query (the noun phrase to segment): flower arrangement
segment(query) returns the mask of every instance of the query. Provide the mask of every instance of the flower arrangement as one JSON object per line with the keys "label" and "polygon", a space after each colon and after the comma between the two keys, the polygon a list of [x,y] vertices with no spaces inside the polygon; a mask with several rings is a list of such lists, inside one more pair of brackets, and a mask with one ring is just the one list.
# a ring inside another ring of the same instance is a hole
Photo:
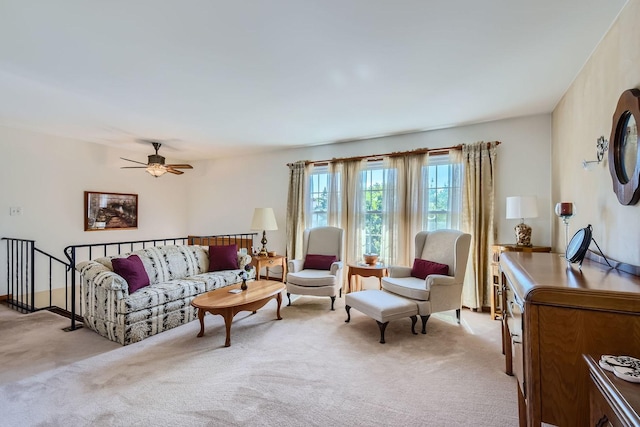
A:
{"label": "flower arrangement", "polygon": [[247,290],[246,280],[249,279],[249,273],[254,269],[253,265],[247,263],[238,275],[239,277],[242,281],[241,289],[243,290]]}
{"label": "flower arrangement", "polygon": [[253,265],[249,264],[246,264],[239,274],[239,278],[244,281],[246,281],[248,278],[249,280],[249,273],[254,269]]}

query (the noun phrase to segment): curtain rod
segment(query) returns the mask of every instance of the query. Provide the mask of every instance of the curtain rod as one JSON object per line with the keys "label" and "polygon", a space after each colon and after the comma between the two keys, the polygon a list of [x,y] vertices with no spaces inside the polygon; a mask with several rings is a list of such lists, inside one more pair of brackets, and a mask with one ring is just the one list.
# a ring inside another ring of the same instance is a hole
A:
{"label": "curtain rod", "polygon": [[[454,146],[437,148],[432,149],[426,148],[422,148],[413,150],[371,155],[363,156],[357,156],[341,158],[334,158],[326,160],[310,161],[305,161],[305,165],[314,165],[319,166],[328,164],[337,161],[344,161],[361,160],[374,161],[381,160],[385,157],[396,157],[411,154],[421,154],[430,153],[433,155],[447,154],[450,150],[458,150],[462,149],[463,144],[459,144]],[[501,141],[495,141],[496,145],[500,145]],[[291,166],[291,163],[287,163],[287,166]],[[486,144],[489,146],[490,142]]]}

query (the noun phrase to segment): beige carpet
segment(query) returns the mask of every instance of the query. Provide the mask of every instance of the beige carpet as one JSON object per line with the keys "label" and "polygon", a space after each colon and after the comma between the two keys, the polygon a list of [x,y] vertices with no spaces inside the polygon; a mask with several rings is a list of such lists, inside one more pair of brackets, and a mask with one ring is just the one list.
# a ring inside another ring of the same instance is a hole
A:
{"label": "beige carpet", "polygon": [[[195,338],[200,326],[196,321],[123,348],[86,329],[62,333],[55,315],[44,313],[21,315],[0,307],[0,367],[1,425],[128,426],[181,425],[200,426],[245,425],[310,426],[476,426],[517,425],[516,380],[504,374],[504,358],[501,351],[499,322],[490,320],[488,315],[464,311],[460,327],[447,313],[430,318],[427,335],[411,335],[409,319],[389,323],[385,336],[387,344],[380,344],[377,323],[353,309],[350,323],[345,323],[344,298],[336,301],[336,312],[329,312],[329,300],[302,296],[282,310],[283,321],[275,321],[275,300],[253,315],[240,312],[232,326],[231,347],[224,348],[224,326],[221,316],[206,316],[204,338]],[[13,342],[15,333],[20,336],[18,347]],[[10,326],[9,317],[21,319]],[[80,355],[69,356],[70,348]]]}

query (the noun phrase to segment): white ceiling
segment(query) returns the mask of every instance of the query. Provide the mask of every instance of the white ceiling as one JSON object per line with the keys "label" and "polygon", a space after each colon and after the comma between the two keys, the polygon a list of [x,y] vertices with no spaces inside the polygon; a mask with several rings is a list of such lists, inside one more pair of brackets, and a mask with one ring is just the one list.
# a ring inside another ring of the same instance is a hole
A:
{"label": "white ceiling", "polygon": [[0,0],[0,125],[22,128],[152,153],[152,148],[135,140],[156,139],[167,142],[169,156],[187,160],[237,155],[250,151],[318,144],[417,130],[434,129],[552,111],[625,4],[626,0],[277,0],[268,1],[162,0],[101,1],[93,0]]}

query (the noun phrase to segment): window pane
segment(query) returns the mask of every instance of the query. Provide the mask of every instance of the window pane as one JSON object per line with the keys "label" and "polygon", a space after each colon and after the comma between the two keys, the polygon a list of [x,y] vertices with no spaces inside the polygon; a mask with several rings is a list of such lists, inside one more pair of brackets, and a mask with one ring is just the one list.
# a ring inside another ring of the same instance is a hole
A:
{"label": "window pane", "polygon": [[386,215],[390,214],[384,210],[384,200],[388,195],[388,188],[385,182],[385,169],[382,168],[382,162],[373,162],[369,164],[367,169],[361,172],[361,178],[363,186],[364,198],[364,221],[362,233],[361,252],[365,254],[381,254],[381,247],[383,227]]}
{"label": "window pane", "polygon": [[460,183],[461,178],[460,173],[461,168],[459,164],[454,164],[450,163],[448,156],[436,156],[427,167],[423,168],[423,178],[426,182],[425,213],[423,224],[424,229],[431,231],[439,229],[448,228],[458,229],[459,225],[461,192]]}
{"label": "window pane", "polygon": [[328,208],[329,194],[328,196],[329,186],[329,174],[323,171],[319,171],[310,175],[309,182],[309,201],[308,205],[311,216],[311,227],[323,226],[327,225]]}

